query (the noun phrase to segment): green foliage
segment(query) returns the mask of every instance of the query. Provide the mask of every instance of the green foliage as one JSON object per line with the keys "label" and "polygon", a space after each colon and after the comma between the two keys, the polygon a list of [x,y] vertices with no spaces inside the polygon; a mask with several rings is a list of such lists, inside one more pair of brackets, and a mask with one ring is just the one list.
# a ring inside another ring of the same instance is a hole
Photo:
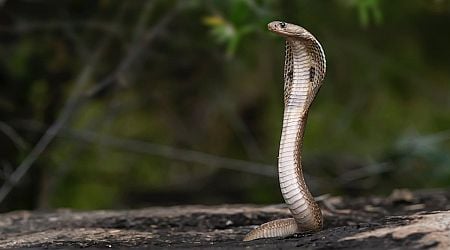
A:
{"label": "green foliage", "polygon": [[382,10],[381,12],[380,4],[381,0],[342,0],[342,2],[348,5],[357,9],[360,22],[363,27],[367,27],[372,24],[381,24],[382,20]]}
{"label": "green foliage", "polygon": [[[266,23],[267,17],[267,9],[261,9],[254,1],[248,0],[232,0],[230,1],[226,1],[222,3],[217,2],[216,7],[213,8],[213,15],[205,16],[203,19],[204,24],[210,27],[211,33],[219,43],[226,44],[226,50],[228,57],[232,57],[234,55],[239,44],[243,38],[255,32],[260,30],[261,26]],[[223,9],[223,11],[216,8],[219,7]]]}

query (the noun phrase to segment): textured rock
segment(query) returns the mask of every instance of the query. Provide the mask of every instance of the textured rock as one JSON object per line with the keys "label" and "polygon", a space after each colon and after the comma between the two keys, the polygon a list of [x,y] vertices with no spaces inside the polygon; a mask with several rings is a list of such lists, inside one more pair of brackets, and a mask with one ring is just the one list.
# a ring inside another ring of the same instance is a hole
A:
{"label": "textured rock", "polygon": [[449,201],[450,191],[422,191],[413,193],[402,190],[386,198],[374,197],[353,198],[331,197],[321,201],[325,218],[325,229],[317,233],[302,233],[286,238],[265,239],[242,243],[242,238],[253,227],[269,220],[290,216],[288,210],[280,205],[265,206],[243,205],[154,207],[145,209],[120,211],[95,211],[79,212],[68,210],[57,210],[53,212],[21,211],[0,214],[0,248],[22,248],[33,247],[58,248],[62,247],[81,248],[89,247],[94,248],[142,247],[163,248],[171,247],[180,248],[204,247],[225,249],[250,247],[281,248],[301,247],[314,249],[335,248],[356,249],[367,248],[382,249],[405,248],[424,248],[450,249],[450,206]]}

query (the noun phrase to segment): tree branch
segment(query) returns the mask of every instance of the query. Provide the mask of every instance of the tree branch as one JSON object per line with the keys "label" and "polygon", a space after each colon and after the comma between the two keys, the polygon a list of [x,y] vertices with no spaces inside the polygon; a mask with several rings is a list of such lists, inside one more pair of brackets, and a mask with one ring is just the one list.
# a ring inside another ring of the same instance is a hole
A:
{"label": "tree branch", "polygon": [[[187,162],[205,165],[206,166],[222,168],[243,172],[272,177],[276,176],[276,167],[273,165],[248,161],[229,158],[215,155],[199,151],[178,148],[170,146],[138,140],[122,138],[109,135],[100,134],[96,132],[87,130],[79,130],[63,128],[59,136],[74,138],[91,144],[95,144],[119,149],[130,152],[152,155]],[[19,128],[33,131],[39,131],[44,127],[40,122],[28,121],[25,123],[21,122],[17,125]]]}

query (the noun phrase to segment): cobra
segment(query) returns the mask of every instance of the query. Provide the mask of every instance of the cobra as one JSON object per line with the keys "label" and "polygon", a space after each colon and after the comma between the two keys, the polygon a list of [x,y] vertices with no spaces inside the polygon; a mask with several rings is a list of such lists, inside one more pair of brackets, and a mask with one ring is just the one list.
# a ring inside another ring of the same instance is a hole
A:
{"label": "cobra", "polygon": [[261,225],[246,235],[244,241],[262,238],[288,236],[298,232],[317,231],[322,230],[323,220],[321,210],[311,194],[305,182],[302,170],[302,149],[305,127],[309,109],[321,86],[326,72],[326,61],[324,52],[318,40],[307,30],[299,26],[285,22],[275,21],[268,24],[268,29],[286,39],[285,61],[284,68],[284,108],[282,132],[279,150],[278,163],[278,171],[281,193],[293,217],[271,221]]}

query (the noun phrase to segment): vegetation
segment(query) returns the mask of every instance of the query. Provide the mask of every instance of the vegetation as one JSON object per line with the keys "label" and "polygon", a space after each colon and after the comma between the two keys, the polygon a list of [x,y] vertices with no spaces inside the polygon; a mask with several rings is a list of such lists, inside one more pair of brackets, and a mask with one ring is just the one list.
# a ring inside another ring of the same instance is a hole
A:
{"label": "vegetation", "polygon": [[193,203],[256,202],[281,202],[275,171],[282,116],[282,75],[284,40],[266,31],[266,24],[272,20],[283,20],[304,26],[321,41],[327,56],[327,77],[309,116],[304,149],[307,180],[314,194],[337,193],[350,195],[386,193],[395,188],[434,188],[450,186],[450,70],[450,35],[447,31],[450,24],[450,1],[386,1],[380,0],[288,1],[257,0],[125,1],[0,1],[0,118],[1,210],[65,207],[88,209]]}

